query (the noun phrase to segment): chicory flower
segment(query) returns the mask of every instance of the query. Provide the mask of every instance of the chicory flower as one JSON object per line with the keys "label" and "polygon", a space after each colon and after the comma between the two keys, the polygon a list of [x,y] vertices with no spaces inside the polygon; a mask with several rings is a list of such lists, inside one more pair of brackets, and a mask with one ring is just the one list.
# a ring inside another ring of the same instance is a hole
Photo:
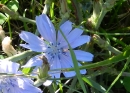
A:
{"label": "chicory flower", "polygon": [[[36,66],[38,67],[43,65],[43,61],[38,57],[41,56],[45,56],[47,59],[50,66],[50,70],[59,69],[69,68],[74,67],[69,49],[68,45],[61,33],[60,31],[56,32],[54,27],[52,23],[48,17],[44,14],[43,14],[39,16],[36,16],[36,22],[37,28],[42,37],[43,38],[40,38],[37,36],[29,32],[23,31],[20,34],[21,39],[25,41],[28,44],[19,44],[23,47],[37,52],[42,52],[43,54],[38,55],[30,59],[23,67],[29,67]],[[75,48],[89,42],[90,40],[90,36],[86,35],[81,35],[83,32],[83,30],[79,28],[74,28],[73,30],[73,24],[70,20],[67,21],[61,25],[59,30],[60,30],[63,32],[72,48],[75,54],[78,61],[91,61],[93,60],[93,56],[91,53],[80,50],[76,50]],[[76,75],[75,71],[70,71],[66,72],[64,72],[62,73],[66,76],[64,77],[71,77]],[[49,74],[54,78],[60,78],[60,75],[61,71],[58,72],[50,73]],[[81,74],[85,74],[86,72],[86,70],[80,70]],[[82,64],[78,63],[79,66],[82,66],[80,65]]]}

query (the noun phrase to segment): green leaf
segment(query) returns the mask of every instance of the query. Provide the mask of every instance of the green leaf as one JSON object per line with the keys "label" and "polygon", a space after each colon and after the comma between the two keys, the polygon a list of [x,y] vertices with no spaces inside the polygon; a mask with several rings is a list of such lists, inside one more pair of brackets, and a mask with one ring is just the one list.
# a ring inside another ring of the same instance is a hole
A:
{"label": "green leaf", "polygon": [[20,60],[28,57],[33,55],[34,54],[36,53],[30,50],[26,50],[28,51],[25,51],[21,53],[15,55],[7,58],[4,60],[9,60],[15,62],[19,61]]}
{"label": "green leaf", "polygon": [[93,80],[89,78],[85,77],[81,78],[92,87],[103,93],[105,93],[106,89],[99,84],[97,83]]}
{"label": "green leaf", "polygon": [[7,19],[7,18],[4,14],[0,13],[0,25],[2,25]]}
{"label": "green leaf", "polygon": [[129,93],[130,91],[130,85],[129,87],[130,83],[130,77],[125,77],[123,80],[123,84],[125,88]]}
{"label": "green leaf", "polygon": [[28,74],[35,68],[33,67],[31,68],[25,68],[21,71],[25,74]]}
{"label": "green leaf", "polygon": [[81,76],[80,71],[77,60],[75,54],[70,45],[67,39],[61,29],[59,30],[66,41],[69,47],[70,53],[73,61],[74,67],[74,69],[75,71],[80,84],[84,92],[85,93],[87,93],[84,83]]}
{"label": "green leaf", "polygon": [[[130,53],[130,46],[129,46],[124,50],[127,50],[122,53],[112,57],[105,60],[93,63],[81,66],[81,67],[78,68],[82,69],[89,69],[98,67],[102,66],[111,65],[111,64],[120,62],[124,60],[129,57]],[[61,70],[65,71],[67,70],[68,71],[72,71],[75,69],[73,68],[68,68],[66,69],[66,68]],[[60,70],[58,69],[56,70],[52,70],[50,71],[55,71]]]}
{"label": "green leaf", "polygon": [[4,56],[2,55],[0,55],[0,59],[4,59]]}
{"label": "green leaf", "polygon": [[54,2],[52,2],[50,9],[50,14],[51,18],[54,18]]}
{"label": "green leaf", "polygon": [[118,80],[121,76],[122,74],[126,69],[129,65],[130,61],[130,56],[129,56],[122,70],[121,71],[111,84],[105,93],[109,93],[108,92]]}
{"label": "green leaf", "polygon": [[17,11],[19,6],[19,2],[16,0],[11,0],[13,1],[9,1],[9,3],[7,5],[8,8],[16,12]]}
{"label": "green leaf", "polygon": [[1,0],[1,4],[5,4],[8,0]]}

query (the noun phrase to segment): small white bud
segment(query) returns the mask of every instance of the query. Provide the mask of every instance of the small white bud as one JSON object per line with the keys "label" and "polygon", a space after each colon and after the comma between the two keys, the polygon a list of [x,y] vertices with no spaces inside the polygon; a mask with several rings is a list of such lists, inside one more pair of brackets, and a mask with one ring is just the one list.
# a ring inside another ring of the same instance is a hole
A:
{"label": "small white bud", "polygon": [[17,52],[11,44],[12,40],[11,41],[10,36],[9,38],[8,36],[4,38],[2,42],[2,49],[8,56],[12,56],[16,54],[17,54]]}
{"label": "small white bud", "polygon": [[0,39],[3,40],[5,36],[5,34],[4,29],[3,31],[1,24],[0,26]]}
{"label": "small white bud", "polygon": [[0,30],[2,30],[2,26],[0,24]]}

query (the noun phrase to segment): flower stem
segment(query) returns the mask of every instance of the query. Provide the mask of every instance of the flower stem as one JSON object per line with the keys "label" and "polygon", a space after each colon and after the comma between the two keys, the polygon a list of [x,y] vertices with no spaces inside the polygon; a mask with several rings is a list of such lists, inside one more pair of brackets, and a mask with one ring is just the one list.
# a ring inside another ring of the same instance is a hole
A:
{"label": "flower stem", "polygon": [[102,21],[107,12],[111,10],[115,4],[116,0],[106,0],[106,1],[104,4],[102,0],[98,0],[100,1],[95,1],[97,2],[94,1],[95,6],[98,4],[99,4],[99,8],[101,8],[101,10],[100,12],[98,8],[97,10],[97,7],[93,7],[93,12],[92,16],[88,19],[88,23],[89,21],[93,29],[97,30],[99,28]]}
{"label": "flower stem", "polygon": [[[102,61],[96,62],[92,64],[89,64],[79,67],[80,71],[82,69],[90,69],[103,66],[110,65],[114,63],[117,63],[129,57],[130,53],[130,49],[128,49],[122,53],[107,59]],[[60,70],[65,71],[72,71],[75,69],[73,68],[68,68],[64,69],[59,69],[49,70],[52,71],[58,71]],[[129,48],[130,48],[130,47],[129,46]]]}
{"label": "flower stem", "polygon": [[104,40],[99,37],[101,36],[99,36],[95,34],[94,33],[93,39],[94,43],[98,44],[100,47],[112,52],[113,53],[117,55],[121,53],[123,53],[117,49],[113,47],[107,42]]}
{"label": "flower stem", "polygon": [[35,21],[28,18],[23,17],[21,16],[16,12],[8,8],[6,5],[0,4],[0,10],[5,13],[6,13],[13,19],[15,19],[20,20],[24,22],[28,22],[33,24],[37,24],[36,23]]}
{"label": "flower stem", "polygon": [[105,93],[109,93],[108,92],[117,81],[121,76],[128,66],[130,62],[130,56],[129,56],[122,70],[121,71],[112,83]]}
{"label": "flower stem", "polygon": [[53,0],[45,0],[44,4],[45,2],[45,5],[42,13],[45,14],[47,14],[50,8],[52,1]]}
{"label": "flower stem", "polygon": [[107,12],[103,7],[102,9],[99,16],[97,21],[95,25],[95,26],[96,31],[99,27],[103,19]]}
{"label": "flower stem", "polygon": [[30,56],[36,53],[30,50],[27,51],[23,52],[19,54],[17,54],[13,56],[9,57],[3,60],[17,61],[27,57],[28,56]]}
{"label": "flower stem", "polygon": [[79,4],[78,0],[71,0],[73,7],[75,11],[75,13],[77,20],[78,24],[82,22],[83,18],[82,17],[82,12],[80,6],[80,2]]}
{"label": "flower stem", "polygon": [[60,4],[60,9],[61,7],[60,11],[60,15],[62,19],[60,23],[61,26],[67,19],[68,19],[70,15],[70,11],[67,4],[67,0],[59,0]]}
{"label": "flower stem", "polygon": [[20,16],[19,15],[17,19],[21,21],[26,22],[33,24],[36,24],[36,21],[25,17]]}

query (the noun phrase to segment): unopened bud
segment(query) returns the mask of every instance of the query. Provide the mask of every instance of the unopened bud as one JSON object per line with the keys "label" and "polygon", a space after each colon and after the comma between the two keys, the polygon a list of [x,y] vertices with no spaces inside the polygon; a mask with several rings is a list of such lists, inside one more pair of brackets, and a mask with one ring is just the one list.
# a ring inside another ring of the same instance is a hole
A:
{"label": "unopened bud", "polygon": [[48,80],[46,79],[51,77],[48,75],[48,71],[50,70],[50,67],[46,57],[44,56],[40,57],[39,58],[43,61],[43,65],[40,67],[38,69],[39,74],[38,75],[38,79],[39,80],[35,81],[34,85],[37,86],[39,86],[43,84],[44,86],[48,86],[51,85],[52,81],[50,80]]}
{"label": "unopened bud", "polygon": [[99,35],[94,34],[93,39],[93,41],[97,44],[102,48],[107,48],[109,45],[110,44],[106,41],[102,39],[101,39]]}
{"label": "unopened bud", "polygon": [[12,40],[11,41],[10,36],[9,38],[8,36],[4,38],[2,42],[2,49],[8,56],[12,56],[16,54],[17,54],[17,52],[11,44]]}
{"label": "unopened bud", "polygon": [[2,26],[0,24],[0,30],[2,30]]}
{"label": "unopened bud", "polygon": [[0,38],[1,42],[5,37],[5,34],[4,29],[3,31],[1,24],[0,26]]}
{"label": "unopened bud", "polygon": [[39,78],[44,78],[48,76],[48,72],[50,69],[50,67],[46,57],[44,56],[40,57],[39,58],[43,61],[43,65],[40,67],[39,68]]}

